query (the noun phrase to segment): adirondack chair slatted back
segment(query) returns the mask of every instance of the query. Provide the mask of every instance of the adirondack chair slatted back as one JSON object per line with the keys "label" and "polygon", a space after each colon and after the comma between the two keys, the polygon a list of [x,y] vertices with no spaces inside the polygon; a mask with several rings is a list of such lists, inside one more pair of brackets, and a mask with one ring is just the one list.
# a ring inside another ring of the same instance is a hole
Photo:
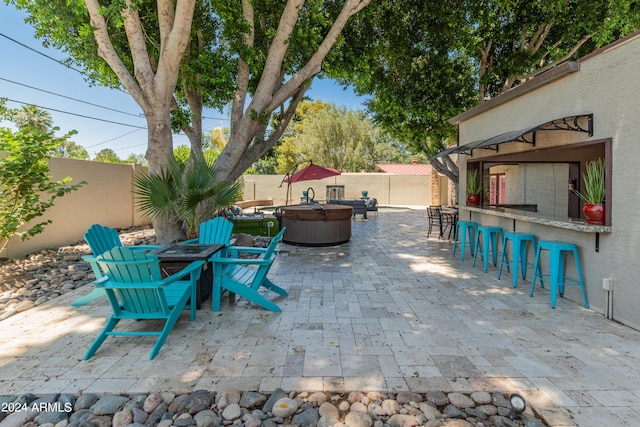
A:
{"label": "adirondack chair slatted back", "polygon": [[97,256],[116,247],[121,247],[122,244],[116,229],[94,223],[87,231],[84,235],[84,237],[94,255]]}
{"label": "adirondack chair slatted back", "polygon": [[104,286],[113,308],[117,313],[129,312],[132,318],[142,314],[154,314],[161,313],[165,315],[170,311],[164,294],[159,286],[150,286],[149,282],[159,282],[162,278],[158,258],[154,255],[122,247],[113,249],[103,254],[98,260],[99,265],[114,284],[108,284]]}
{"label": "adirondack chair slatted back", "polygon": [[[231,238],[233,227],[233,223],[222,217],[215,217],[215,218],[202,223],[201,223],[200,228],[199,243],[204,244],[229,244]],[[225,251],[218,251],[211,257],[217,258],[223,255]]]}

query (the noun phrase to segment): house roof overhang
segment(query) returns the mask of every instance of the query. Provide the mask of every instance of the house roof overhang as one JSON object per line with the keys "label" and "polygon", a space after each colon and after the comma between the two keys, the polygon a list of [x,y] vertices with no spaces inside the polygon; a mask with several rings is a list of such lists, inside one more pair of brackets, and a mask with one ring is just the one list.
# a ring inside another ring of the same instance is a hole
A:
{"label": "house roof overhang", "polygon": [[[474,149],[491,149],[497,151],[500,144],[511,142],[521,142],[530,144],[535,147],[536,139],[536,135],[538,131],[548,131],[559,130],[584,132],[593,137],[593,114],[583,114],[581,115],[569,116],[549,121],[539,125],[528,128],[506,132],[486,139],[477,140],[463,145],[449,148],[435,155],[434,157],[440,157],[459,153],[472,155]],[[586,121],[586,126],[580,123]]]}

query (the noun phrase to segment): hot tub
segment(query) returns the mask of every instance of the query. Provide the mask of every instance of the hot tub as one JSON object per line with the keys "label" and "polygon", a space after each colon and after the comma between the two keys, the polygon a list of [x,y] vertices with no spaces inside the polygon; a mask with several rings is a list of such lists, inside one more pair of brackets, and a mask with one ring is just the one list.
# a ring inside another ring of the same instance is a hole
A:
{"label": "hot tub", "polygon": [[287,227],[283,237],[283,242],[294,245],[309,246],[329,246],[341,244],[349,241],[351,234],[351,227],[352,207],[343,205],[310,203],[297,205],[286,206],[279,208],[278,216],[281,227]]}

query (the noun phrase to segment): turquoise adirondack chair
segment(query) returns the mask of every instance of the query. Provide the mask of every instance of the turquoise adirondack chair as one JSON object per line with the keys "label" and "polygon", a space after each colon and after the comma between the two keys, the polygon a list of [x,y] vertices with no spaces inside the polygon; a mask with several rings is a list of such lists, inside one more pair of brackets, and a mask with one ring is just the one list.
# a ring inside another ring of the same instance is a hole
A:
{"label": "turquoise adirondack chair", "polygon": [[232,243],[231,238],[234,224],[223,217],[218,216],[200,224],[200,229],[198,238],[185,241],[186,244],[224,244],[225,248],[222,250],[215,253],[212,258],[227,257],[227,252]]}
{"label": "turquoise adirondack chair", "polygon": [[259,253],[260,258],[213,258],[209,260],[214,265],[214,279],[212,297],[212,311],[220,311],[221,296],[224,289],[247,299],[269,310],[276,312],[281,312],[279,307],[260,293],[258,289],[263,288],[283,296],[289,295],[286,291],[273,283],[266,277],[277,255],[276,246],[281,240],[286,227],[283,227],[281,231],[274,237],[267,248],[234,247],[238,252]]}
{"label": "turquoise adirondack chair", "polygon": [[[85,240],[88,244],[92,252],[93,256],[82,256],[83,260],[89,264],[97,280],[104,276],[97,263],[97,257],[105,252],[117,247],[123,246],[116,229],[98,224],[93,224],[84,235]],[[71,306],[80,306],[85,304],[105,295],[104,289],[99,288],[94,288],[90,293],[74,301]],[[129,247],[135,250],[144,251],[152,250],[160,247],[160,245],[152,246],[140,246]]]}
{"label": "turquoise adirondack chair", "polygon": [[[150,353],[150,360],[155,357],[184,309],[188,307],[190,311],[190,320],[196,320],[196,306],[194,302],[187,306],[187,301],[196,301],[196,284],[204,261],[195,261],[179,272],[163,279],[158,258],[154,255],[124,247],[117,247],[97,257],[97,263],[105,275],[93,283],[105,291],[111,305],[113,313],[102,331],[86,353],[85,360],[93,356],[108,336],[159,336]],[[162,331],[113,331],[117,324],[123,319],[138,320],[165,319],[165,323]]]}

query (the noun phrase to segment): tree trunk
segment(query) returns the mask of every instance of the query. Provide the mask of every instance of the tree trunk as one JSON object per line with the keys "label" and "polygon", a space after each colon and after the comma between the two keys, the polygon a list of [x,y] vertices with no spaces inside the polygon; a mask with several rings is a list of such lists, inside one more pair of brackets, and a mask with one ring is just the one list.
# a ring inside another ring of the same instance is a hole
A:
{"label": "tree trunk", "polygon": [[459,170],[457,166],[449,156],[445,156],[441,158],[443,159],[432,157],[429,160],[431,165],[440,173],[444,175],[455,184],[456,192],[456,201],[458,197],[459,177]]}
{"label": "tree trunk", "polygon": [[[146,158],[149,164],[149,173],[160,173],[167,165],[168,159],[173,156],[172,137],[170,117],[168,108],[154,108],[152,111],[146,112],[148,131],[148,146],[146,154]],[[186,239],[185,233],[180,223],[162,215],[153,219],[152,223],[156,236],[157,243],[169,243]]]}
{"label": "tree trunk", "polygon": [[[170,111],[177,82],[180,62],[188,42],[196,0],[158,0],[158,18],[161,54],[158,59],[150,57],[146,44],[146,32],[133,0],[125,0],[123,4],[122,15],[135,75],[131,74],[113,46],[104,16],[101,12],[101,6],[98,0],[85,0],[98,47],[98,55],[103,58],[118,77],[122,84],[141,107],[147,120],[148,134],[148,146],[145,158],[149,161],[149,173],[158,173],[166,167],[173,153]],[[158,218],[153,221],[157,242],[164,243],[184,239],[185,235],[179,224],[166,218]]]}

